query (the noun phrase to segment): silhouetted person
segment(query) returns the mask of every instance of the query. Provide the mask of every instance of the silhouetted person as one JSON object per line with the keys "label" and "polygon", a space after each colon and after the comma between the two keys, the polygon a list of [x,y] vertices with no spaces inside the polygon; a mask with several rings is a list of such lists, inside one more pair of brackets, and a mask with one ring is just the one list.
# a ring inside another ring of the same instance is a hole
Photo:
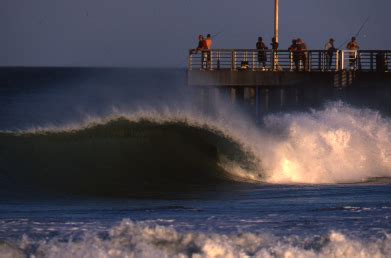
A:
{"label": "silhouetted person", "polygon": [[257,42],[256,44],[256,48],[258,51],[258,62],[261,66],[262,63],[262,69],[264,69],[266,68],[267,56],[265,51],[268,49],[263,41],[262,37],[259,37]]}
{"label": "silhouetted person", "polygon": [[356,37],[352,37],[351,41],[347,44],[347,49],[351,51],[349,54],[350,69],[357,69],[357,61],[359,58],[358,54],[359,46],[356,40]]}
{"label": "silhouetted person", "polygon": [[204,41],[204,49],[206,49],[205,54],[206,52],[206,63],[207,63],[206,67],[207,69],[211,69],[211,51],[213,43],[212,39],[210,34],[209,33]]}
{"label": "silhouetted person", "polygon": [[205,57],[203,52],[205,44],[205,40],[203,36],[204,35],[199,35],[198,38],[198,43],[197,48],[190,50],[189,55],[198,54],[201,50],[201,68],[203,69],[205,66]]}
{"label": "silhouetted person", "polygon": [[191,52],[188,54],[193,55],[191,54],[196,54],[200,51],[202,50],[203,46],[203,42],[204,38],[203,35],[199,35],[198,38],[198,44],[196,48],[189,51]]}
{"label": "silhouetted person", "polygon": [[276,39],[277,38],[273,37],[272,40],[271,46],[273,51],[273,68],[274,70],[279,68],[278,61],[278,52],[279,44]]}
{"label": "silhouetted person", "polygon": [[328,42],[326,44],[324,49],[326,52],[325,51],[326,62],[326,66],[328,70],[331,70],[333,60],[333,56],[336,50],[336,48],[334,46],[334,39],[332,38],[330,38]]}
{"label": "silhouetted person", "polygon": [[297,41],[298,40],[294,39],[293,38],[291,46],[287,49],[290,51],[291,55],[291,62],[293,62],[295,66],[295,70],[298,71],[299,71],[299,57]]}
{"label": "silhouetted person", "polygon": [[199,39],[197,48],[196,49],[197,52],[202,50],[204,45],[204,39],[203,35],[199,35],[198,38]]}
{"label": "silhouetted person", "polygon": [[307,49],[308,51],[307,46],[303,40],[299,38],[298,38],[296,42],[297,43],[297,47],[298,57],[299,63],[301,60],[304,70],[307,71],[308,69],[308,62],[307,64],[308,57],[307,59],[308,54]]}

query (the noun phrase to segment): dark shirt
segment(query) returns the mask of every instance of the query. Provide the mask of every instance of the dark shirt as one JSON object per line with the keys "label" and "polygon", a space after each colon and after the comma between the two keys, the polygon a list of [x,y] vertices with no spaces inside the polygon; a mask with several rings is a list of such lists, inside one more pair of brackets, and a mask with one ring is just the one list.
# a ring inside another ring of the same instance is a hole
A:
{"label": "dark shirt", "polygon": [[279,44],[278,42],[272,42],[271,45],[273,50],[278,50]]}
{"label": "dark shirt", "polygon": [[266,44],[265,46],[264,42],[260,41],[258,41],[256,45],[256,48],[262,50],[267,49]]}
{"label": "dark shirt", "polygon": [[199,40],[198,46],[197,49],[202,49],[203,47],[203,40]]}

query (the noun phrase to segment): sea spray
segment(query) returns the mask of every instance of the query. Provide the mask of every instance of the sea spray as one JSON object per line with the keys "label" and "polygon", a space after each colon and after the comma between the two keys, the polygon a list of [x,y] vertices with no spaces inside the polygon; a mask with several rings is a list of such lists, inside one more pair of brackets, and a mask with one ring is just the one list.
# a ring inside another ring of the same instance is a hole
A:
{"label": "sea spray", "polygon": [[281,183],[308,183],[313,184],[362,182],[374,177],[391,177],[391,121],[383,117],[377,112],[371,110],[354,108],[338,102],[330,104],[323,110],[314,110],[308,113],[302,113],[273,115],[266,118],[265,122],[266,126],[265,130],[279,131],[279,136],[268,151],[262,154],[265,171],[268,171],[268,182]]}

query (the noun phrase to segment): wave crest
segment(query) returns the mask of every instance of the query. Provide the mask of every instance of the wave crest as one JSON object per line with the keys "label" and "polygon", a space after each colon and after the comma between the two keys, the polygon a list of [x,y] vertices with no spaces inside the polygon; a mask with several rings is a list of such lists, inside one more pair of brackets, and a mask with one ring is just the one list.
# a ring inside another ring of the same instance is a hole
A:
{"label": "wave crest", "polygon": [[8,181],[39,185],[40,188],[49,188],[71,192],[131,195],[138,192],[150,192],[173,191],[185,189],[190,185],[213,185],[219,182],[235,180],[253,180],[263,178],[260,173],[246,178],[246,173],[240,175],[222,165],[222,161],[227,162],[241,168],[249,173],[258,173],[257,167],[259,163],[254,161],[255,157],[249,152],[237,141],[215,128],[182,120],[157,121],[144,118],[133,120],[121,117],[102,123],[93,123],[82,127],[63,130],[51,129],[12,133],[0,133],[0,151],[2,159],[0,166],[0,171],[9,177]]}

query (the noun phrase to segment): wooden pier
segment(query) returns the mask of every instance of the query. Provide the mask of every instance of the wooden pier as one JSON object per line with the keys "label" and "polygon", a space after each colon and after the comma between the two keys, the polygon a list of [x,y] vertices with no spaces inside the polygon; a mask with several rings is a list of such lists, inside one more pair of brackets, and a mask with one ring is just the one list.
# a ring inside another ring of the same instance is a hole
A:
{"label": "wooden pier", "polygon": [[[193,49],[190,52],[188,68],[188,84],[194,86],[257,87],[268,87],[313,86],[313,87],[322,86],[343,87],[357,84],[362,85],[368,82],[374,83],[387,84],[391,82],[391,76],[388,65],[391,61],[391,51],[380,50],[362,51],[351,51],[347,50],[337,51],[333,53],[331,67],[327,63],[327,52],[322,50],[313,50],[303,52],[299,61],[295,60],[295,55],[299,54],[283,50],[276,52],[268,50],[232,49],[218,49],[210,51],[203,51],[195,54]],[[266,66],[258,62],[258,57],[261,53],[267,57]]]}
{"label": "wooden pier", "polygon": [[[304,99],[317,101],[318,99],[329,95],[336,90],[351,88],[386,88],[391,91],[391,72],[389,72],[389,65],[391,61],[391,51],[385,50],[376,50],[358,51],[340,50],[333,53],[331,65],[329,65],[327,51],[321,50],[314,50],[297,53],[284,50],[279,51],[244,49],[214,49],[216,50],[195,52],[195,50],[190,50],[188,65],[187,84],[202,91],[201,96],[207,96],[216,91],[226,93],[232,101],[243,100],[253,106],[257,117],[261,114],[268,111],[271,105],[283,107],[287,103],[297,103]],[[258,59],[259,55],[266,56],[265,67]]]}

